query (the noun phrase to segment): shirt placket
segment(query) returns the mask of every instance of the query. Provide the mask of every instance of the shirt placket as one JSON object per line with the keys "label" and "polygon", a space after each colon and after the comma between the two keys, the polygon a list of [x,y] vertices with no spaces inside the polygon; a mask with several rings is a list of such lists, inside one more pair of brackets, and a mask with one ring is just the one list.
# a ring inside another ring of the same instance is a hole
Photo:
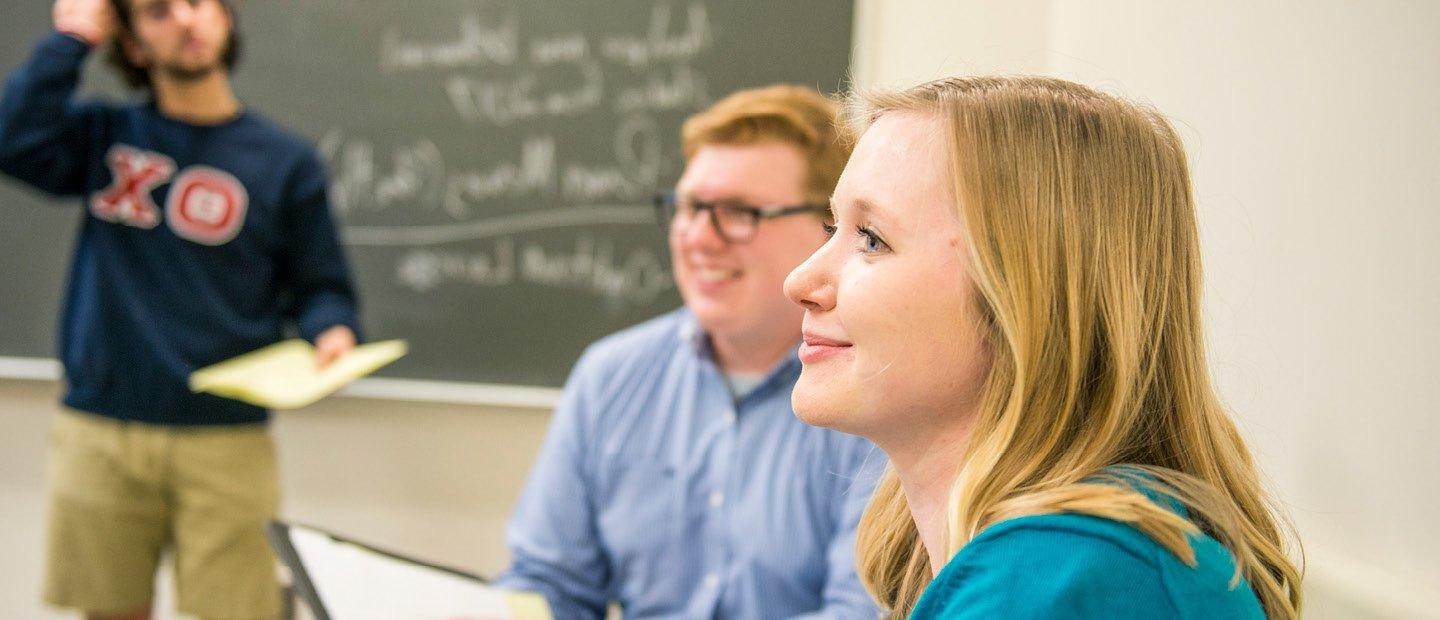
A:
{"label": "shirt placket", "polygon": [[720,617],[726,594],[726,581],[730,577],[734,560],[732,535],[729,518],[731,499],[732,473],[737,455],[736,431],[738,424],[738,407],[728,397],[715,405],[714,413],[707,417],[708,434],[713,444],[707,452],[706,475],[702,486],[698,490],[695,510],[699,514],[702,530],[705,565],[700,584],[711,600],[709,617]]}

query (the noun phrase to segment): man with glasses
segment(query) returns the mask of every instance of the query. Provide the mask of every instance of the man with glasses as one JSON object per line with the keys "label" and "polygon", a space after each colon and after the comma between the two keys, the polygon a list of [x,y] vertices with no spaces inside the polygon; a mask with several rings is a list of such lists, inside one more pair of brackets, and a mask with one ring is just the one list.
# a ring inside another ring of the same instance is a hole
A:
{"label": "man with glasses", "polygon": [[790,394],[801,368],[796,356],[803,312],[782,294],[784,277],[823,243],[828,200],[849,153],[836,133],[834,103],[812,90],[789,85],[738,92],[688,120],[681,131],[687,166],[675,190],[655,199],[669,238],[674,274],[686,307],[600,340],[589,348],[574,368],[544,446],[507,531],[514,564],[499,580],[501,586],[544,593],[557,618],[602,618],[611,604],[622,606],[626,618],[876,618],[877,612],[854,571],[854,530],[884,459],[866,441],[799,423],[790,407]]}

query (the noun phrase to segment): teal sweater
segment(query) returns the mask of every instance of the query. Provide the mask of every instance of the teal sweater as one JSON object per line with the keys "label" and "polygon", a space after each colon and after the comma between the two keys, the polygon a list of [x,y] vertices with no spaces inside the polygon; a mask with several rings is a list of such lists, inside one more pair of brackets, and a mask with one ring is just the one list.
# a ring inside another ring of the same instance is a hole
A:
{"label": "teal sweater", "polygon": [[1198,619],[1265,618],[1259,601],[1243,577],[1233,589],[1230,585],[1235,566],[1229,551],[1214,538],[1201,534],[1189,538],[1198,564],[1193,569],[1136,528],[1116,521],[1074,514],[1053,514],[1022,517],[1003,521],[984,530],[953,557],[924,592],[910,616],[916,619],[1046,618],[1051,619],[1103,618],[1107,619],[1174,618]]}

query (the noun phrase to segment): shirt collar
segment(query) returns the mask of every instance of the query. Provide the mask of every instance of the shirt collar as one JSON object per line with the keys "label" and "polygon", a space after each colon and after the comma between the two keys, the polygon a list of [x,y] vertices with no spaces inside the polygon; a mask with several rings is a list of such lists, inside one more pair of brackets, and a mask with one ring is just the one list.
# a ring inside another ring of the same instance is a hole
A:
{"label": "shirt collar", "polygon": [[705,333],[700,327],[697,318],[686,308],[681,311],[677,325],[677,332],[680,339],[696,356],[711,357],[709,343]]}
{"label": "shirt collar", "polygon": [[[723,372],[716,361],[708,336],[692,313],[687,308],[682,310],[677,327],[678,337],[685,347],[697,357],[712,363],[718,372]],[[800,366],[798,355],[798,349],[801,344],[798,340],[785,355],[765,373],[765,377],[751,393],[758,392],[773,382],[776,376],[798,371]]]}

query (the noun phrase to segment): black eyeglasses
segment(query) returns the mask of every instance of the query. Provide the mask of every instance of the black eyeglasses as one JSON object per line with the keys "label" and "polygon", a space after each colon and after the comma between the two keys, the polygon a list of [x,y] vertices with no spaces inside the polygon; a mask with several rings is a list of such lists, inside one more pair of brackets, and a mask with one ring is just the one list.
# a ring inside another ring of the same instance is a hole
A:
{"label": "black eyeglasses", "polygon": [[776,218],[805,213],[827,214],[830,206],[821,204],[806,204],[790,206],[758,207],[735,201],[704,201],[678,196],[674,191],[659,193],[653,198],[660,224],[666,231],[677,230],[684,231],[697,222],[702,212],[708,212],[710,224],[721,238],[728,243],[746,243],[754,238],[761,220]]}

